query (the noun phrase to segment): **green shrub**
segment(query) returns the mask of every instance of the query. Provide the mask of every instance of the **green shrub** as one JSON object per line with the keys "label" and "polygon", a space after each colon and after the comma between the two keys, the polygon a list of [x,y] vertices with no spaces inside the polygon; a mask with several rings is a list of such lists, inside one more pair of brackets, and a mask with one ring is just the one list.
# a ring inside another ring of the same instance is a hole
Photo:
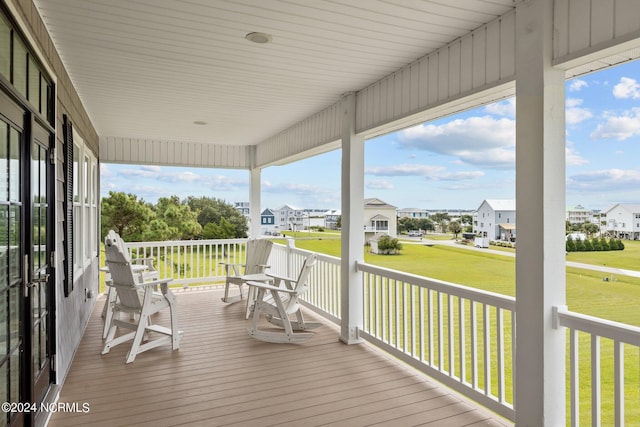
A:
{"label": "green shrub", "polygon": [[402,245],[397,238],[393,238],[387,235],[386,235],[379,238],[378,243],[378,247],[379,253],[384,254],[396,254],[402,249]]}

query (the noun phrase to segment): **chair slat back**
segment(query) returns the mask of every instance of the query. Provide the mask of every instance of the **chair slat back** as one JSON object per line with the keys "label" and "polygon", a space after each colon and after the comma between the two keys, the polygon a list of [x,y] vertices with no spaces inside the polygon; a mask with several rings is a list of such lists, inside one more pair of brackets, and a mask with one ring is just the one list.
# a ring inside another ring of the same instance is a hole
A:
{"label": "chair slat back", "polygon": [[272,241],[264,239],[252,239],[246,242],[246,263],[245,274],[254,274],[263,273],[264,267],[262,266],[266,265],[273,245]]}
{"label": "chair slat back", "polygon": [[310,273],[312,269],[315,265],[317,261],[317,254],[310,254],[305,260],[298,276],[296,285],[295,290],[298,297],[305,293],[309,287],[309,279]]}
{"label": "chair slat back", "polygon": [[110,240],[112,245],[116,245],[124,255],[127,261],[131,261],[131,255],[129,254],[129,250],[125,244],[123,238],[117,233],[113,230],[109,230],[105,239],[105,246],[108,238]]}
{"label": "chair slat back", "polygon": [[112,284],[116,287],[121,305],[138,309],[141,305],[140,297],[135,286],[137,282],[136,275],[133,271],[131,262],[128,256],[128,253],[124,245],[118,243],[118,237],[113,239],[108,236],[105,239],[106,264],[109,269],[111,277]]}

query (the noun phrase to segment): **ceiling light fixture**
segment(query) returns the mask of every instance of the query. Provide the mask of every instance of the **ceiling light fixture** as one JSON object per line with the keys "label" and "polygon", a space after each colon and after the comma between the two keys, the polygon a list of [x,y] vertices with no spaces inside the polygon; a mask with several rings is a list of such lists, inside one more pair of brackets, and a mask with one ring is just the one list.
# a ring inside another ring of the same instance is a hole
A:
{"label": "ceiling light fixture", "polygon": [[272,40],[272,36],[268,34],[260,32],[252,32],[245,35],[245,38],[250,41],[255,43],[262,44],[270,43]]}

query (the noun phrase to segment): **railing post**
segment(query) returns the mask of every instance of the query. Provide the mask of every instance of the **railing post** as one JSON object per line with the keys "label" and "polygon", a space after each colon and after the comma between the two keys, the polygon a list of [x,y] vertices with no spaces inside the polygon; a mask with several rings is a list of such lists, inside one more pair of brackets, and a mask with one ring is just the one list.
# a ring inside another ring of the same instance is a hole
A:
{"label": "railing post", "polygon": [[286,238],[287,245],[286,270],[286,277],[294,277],[296,273],[295,274],[296,269],[293,263],[294,262],[293,255],[293,250],[295,247],[295,240],[292,238]]}

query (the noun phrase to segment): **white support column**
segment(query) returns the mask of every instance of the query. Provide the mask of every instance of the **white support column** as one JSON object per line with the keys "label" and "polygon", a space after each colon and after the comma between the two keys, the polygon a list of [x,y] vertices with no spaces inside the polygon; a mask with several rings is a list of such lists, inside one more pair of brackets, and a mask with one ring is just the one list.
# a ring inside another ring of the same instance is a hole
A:
{"label": "white support column", "polygon": [[356,271],[356,262],[363,260],[364,252],[364,138],[355,134],[355,118],[356,96],[352,92],[343,99],[342,169],[342,214],[341,221],[342,229],[341,252],[341,328],[340,341],[349,344],[354,344],[363,341],[357,337],[357,328],[362,326],[363,318],[363,298],[362,275]]}
{"label": "white support column", "polygon": [[250,169],[250,183],[249,187],[250,193],[250,223],[249,238],[258,238],[261,234],[261,169],[257,168]]}
{"label": "white support column", "polygon": [[565,426],[565,331],[553,328],[552,307],[566,305],[565,256],[565,72],[552,68],[553,0],[529,0],[518,4],[516,14],[517,37],[516,58],[516,185],[517,233],[516,286],[516,368],[515,394],[516,426]]}

